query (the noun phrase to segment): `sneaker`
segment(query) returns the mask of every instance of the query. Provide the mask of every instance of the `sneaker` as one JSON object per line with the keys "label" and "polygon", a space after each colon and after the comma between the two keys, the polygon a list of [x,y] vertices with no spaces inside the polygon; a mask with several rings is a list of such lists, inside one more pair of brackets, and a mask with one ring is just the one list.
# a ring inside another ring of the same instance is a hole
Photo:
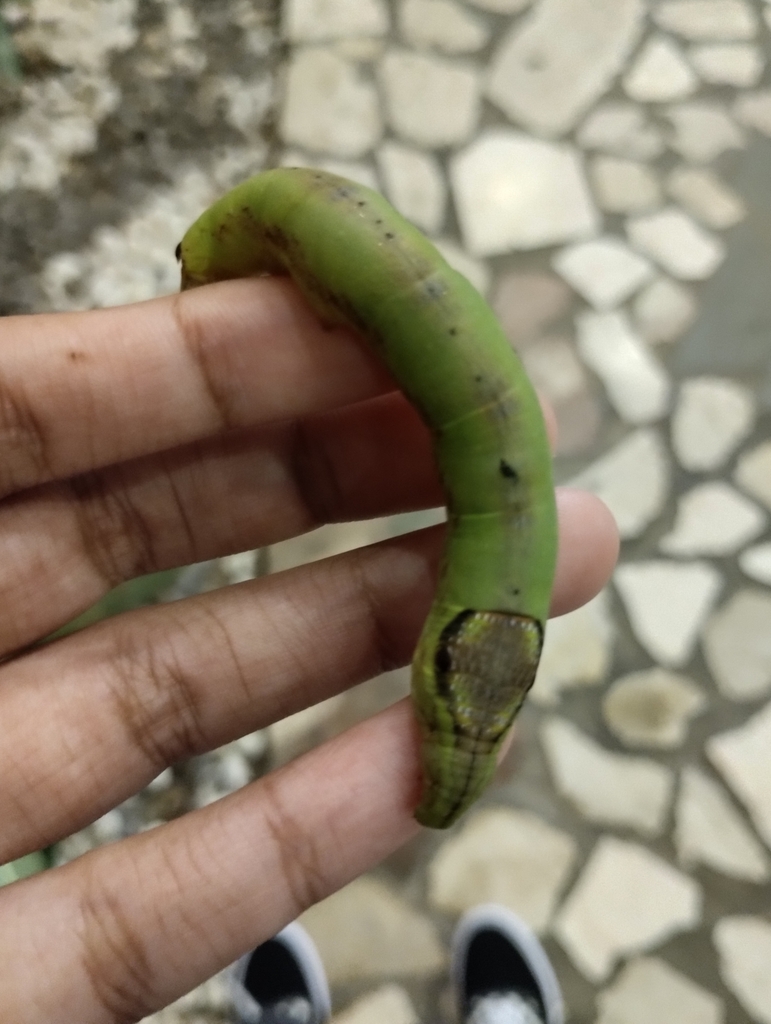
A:
{"label": "sneaker", "polygon": [[331,1008],[329,988],[322,963],[313,941],[301,925],[294,921],[272,938],[245,955],[233,966],[231,976],[231,993],[239,1024],[321,1024],[330,1016]]}
{"label": "sneaker", "polygon": [[466,1024],[564,1024],[564,1009],[558,981],[546,953],[532,930],[512,912],[495,903],[475,907],[461,918],[453,937],[451,961],[451,976],[457,999],[459,1014],[458,1019]]}

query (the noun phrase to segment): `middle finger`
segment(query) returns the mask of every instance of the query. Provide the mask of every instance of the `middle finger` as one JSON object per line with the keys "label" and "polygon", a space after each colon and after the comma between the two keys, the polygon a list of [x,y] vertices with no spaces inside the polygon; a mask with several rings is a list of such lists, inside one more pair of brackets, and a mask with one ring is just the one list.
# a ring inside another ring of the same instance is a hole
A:
{"label": "middle finger", "polygon": [[431,452],[429,433],[400,392],[392,393],[304,421],[287,422],[213,439],[26,492],[0,503],[0,606],[7,610],[0,621],[0,652],[7,654],[56,629],[102,597],[111,588],[133,577],[278,542],[326,523],[379,516],[441,503],[443,499]]}

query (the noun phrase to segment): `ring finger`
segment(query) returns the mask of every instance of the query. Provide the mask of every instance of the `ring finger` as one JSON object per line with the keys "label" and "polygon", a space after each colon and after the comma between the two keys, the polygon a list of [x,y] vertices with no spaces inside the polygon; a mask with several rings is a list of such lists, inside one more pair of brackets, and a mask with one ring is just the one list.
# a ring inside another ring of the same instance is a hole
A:
{"label": "ring finger", "polygon": [[[430,602],[443,531],[436,529],[406,536],[277,575],[171,604],[124,615],[6,664],[0,678],[0,720],[11,742],[0,747],[0,776],[8,781],[0,796],[0,862],[45,845],[83,825],[140,788],[167,765],[250,732],[408,660]],[[615,559],[616,535],[609,513],[597,498],[570,490],[559,495],[561,543],[552,611],[558,615],[588,600],[604,583]]]}

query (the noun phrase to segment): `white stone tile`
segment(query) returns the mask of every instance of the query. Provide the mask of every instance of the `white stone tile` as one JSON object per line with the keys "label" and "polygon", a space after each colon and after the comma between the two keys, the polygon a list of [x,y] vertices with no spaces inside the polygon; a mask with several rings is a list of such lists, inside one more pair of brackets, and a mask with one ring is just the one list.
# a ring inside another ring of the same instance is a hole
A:
{"label": "white stone tile", "polygon": [[235,75],[208,76],[198,95],[202,114],[207,124],[213,124],[221,119],[223,115],[226,122],[238,130],[248,141],[257,141],[264,132],[266,112],[273,110],[274,90],[272,83],[267,80],[244,79]]}
{"label": "white stone tile", "polygon": [[720,956],[720,973],[726,985],[757,1024],[771,1024],[771,972],[768,968],[771,961],[771,924],[766,918],[747,916],[725,917],[718,921],[713,931],[713,941]]}
{"label": "white stone tile", "polygon": [[696,91],[699,85],[699,79],[685,58],[680,47],[671,39],[661,34],[648,39],[623,79],[624,90],[630,98],[638,102],[666,102],[686,98]]}
{"label": "white stone tile", "polygon": [[446,201],[446,187],[439,163],[432,155],[392,141],[386,141],[379,149],[377,155],[378,164],[386,195],[400,213],[428,234],[435,234],[441,230],[444,220]]}
{"label": "white stone tile", "polygon": [[559,252],[552,262],[554,269],[584,298],[598,310],[608,310],[623,302],[654,275],[652,263],[633,251],[621,240],[613,236],[605,236],[584,242],[575,243]]}
{"label": "white stone tile", "polygon": [[444,966],[445,956],[434,925],[428,917],[416,911],[382,882],[365,875],[309,909],[299,919],[318,947],[331,985],[382,977],[423,975],[437,972]]}
{"label": "white stone tile", "polygon": [[349,36],[382,36],[388,32],[389,20],[386,4],[381,0],[287,0],[282,6],[282,34],[293,43],[319,42]]}
{"label": "white stone tile", "polygon": [[469,64],[432,55],[393,49],[385,55],[379,66],[379,74],[384,95],[387,118],[394,131],[406,140],[428,148],[455,145],[465,142],[476,130],[480,109],[480,86],[478,72]]}
{"label": "white stone tile", "polygon": [[[19,13],[20,41],[25,50],[29,49],[61,68],[103,73],[106,69],[112,52],[125,51],[135,45],[139,34],[136,19],[138,5],[137,0],[81,0],[76,5],[62,0],[36,0],[31,4],[25,4]],[[193,22],[186,10],[182,19]],[[179,16],[175,13],[170,20],[177,21]],[[4,20],[8,21],[9,11],[5,11]]]}
{"label": "white stone tile", "polygon": [[660,749],[672,749],[682,746],[685,741],[691,720],[705,709],[707,702],[702,690],[688,677],[658,667],[625,675],[614,682],[605,694],[602,704],[603,717],[610,731],[627,746]]}
{"label": "white stone tile", "polygon": [[725,257],[725,247],[721,240],[705,231],[686,214],[677,208],[670,207],[662,211],[629,219],[627,223],[627,232],[631,244],[654,259],[670,274],[684,280],[701,280],[711,276]]}
{"label": "white stone tile", "polygon": [[737,592],[709,621],[704,636],[703,645],[708,665],[722,694],[734,700],[755,700],[771,692],[771,595],[761,590],[749,589]]}
{"label": "white stone tile", "polygon": [[556,336],[541,338],[537,342],[527,346],[521,354],[521,358],[530,379],[534,386],[554,403],[564,401],[583,391],[587,383],[587,374],[577,357],[574,346],[569,339]]}
{"label": "white stone tile", "polygon": [[502,14],[513,13],[517,13],[523,10],[531,4],[533,0],[465,0],[471,5],[486,11]]}
{"label": "white stone tile", "polygon": [[571,486],[587,490],[599,496],[612,512],[622,539],[629,539],[639,536],[649,524],[655,520],[662,511],[668,496],[670,480],[670,467],[665,449],[657,432],[645,427],[628,435],[613,448],[570,481]]}
{"label": "white stone tile", "polygon": [[741,456],[738,462],[735,474],[735,481],[747,492],[762,502],[771,510],[771,440],[764,442]]}
{"label": "white stone tile", "polygon": [[765,65],[765,58],[761,49],[753,44],[739,43],[719,43],[692,47],[689,53],[689,59],[703,80],[710,84],[723,84],[735,87],[746,88],[755,85],[762,76]]}
{"label": "white stone tile", "polygon": [[231,992],[231,980],[226,970],[212,977],[159,1012],[143,1019],[143,1024],[199,1024],[213,1014],[216,1018],[224,1015],[226,1021],[233,1007]]}
{"label": "white stone tile", "polygon": [[607,592],[601,591],[594,599],[575,611],[550,620],[547,626],[544,645],[535,682],[529,697],[537,703],[544,705],[555,705],[562,690],[596,684],[603,679],[610,664],[615,633]]}
{"label": "white stone tile", "polygon": [[719,229],[725,229],[739,222],[746,214],[746,208],[740,197],[720,180],[714,172],[706,169],[680,166],[674,169],[668,177],[666,185],[669,195],[678,202],[688,211],[708,227]]}
{"label": "white stone tile", "polygon": [[603,313],[585,312],[576,317],[578,349],[584,361],[603,381],[610,401],[620,416],[629,423],[640,424],[659,419],[666,414],[669,404],[671,387],[668,375],[662,366],[634,332],[626,314],[621,312]]}
{"label": "white stone tile", "polygon": [[336,1024],[390,1024],[419,1024],[420,1018],[406,990],[400,986],[392,983],[381,986],[375,991],[366,994],[340,1012],[334,1014],[332,1021]]}
{"label": "white stone tile", "polygon": [[767,881],[771,876],[768,856],[718,783],[694,766],[688,766],[683,771],[680,791],[676,807],[674,837],[680,862],[689,869],[701,863],[728,876],[757,883]]}
{"label": "white stone tile", "polygon": [[757,545],[742,552],[738,559],[740,567],[747,576],[771,588],[771,542]]}
{"label": "white stone tile", "polygon": [[572,871],[577,855],[577,845],[570,835],[549,825],[530,812],[506,808],[492,808],[476,812],[458,833],[444,842],[428,867],[428,897],[430,905],[446,913],[461,913],[480,903],[491,902],[502,904],[521,916],[536,932],[543,933],[547,928],[559,898]]}
{"label": "white stone tile", "polygon": [[[69,74],[47,74],[43,77],[25,76],[19,88],[20,114],[6,118],[3,131],[3,144],[0,150],[0,192],[5,193],[18,188],[42,192],[53,192],[63,177],[69,173],[72,159],[94,151],[99,143],[98,126],[121,104],[120,88],[105,74],[79,70]],[[97,45],[94,60],[100,66],[107,60],[109,49]],[[84,34],[86,43],[96,42],[94,34]],[[89,10],[90,5],[83,4],[80,13]],[[98,16],[92,13],[92,20],[99,25]],[[80,52],[87,48],[80,40]]]}
{"label": "white stone tile", "polygon": [[673,341],[684,333],[696,318],[697,304],[692,292],[681,284],[665,277],[660,277],[648,286],[636,297],[633,305],[634,323],[641,336],[648,342],[655,344]]}
{"label": "white stone tile", "polygon": [[375,145],[383,133],[377,94],[373,84],[361,77],[356,67],[326,48],[299,49],[292,57],[288,66],[284,100],[280,116],[280,132],[285,143],[344,158],[360,158]]}
{"label": "white stone tile", "polygon": [[344,706],[344,695],[336,694],[330,698],[286,716],[270,725],[268,732],[272,768],[277,768],[309,750],[331,736],[334,731],[334,724],[341,716]]}
{"label": "white stone tile", "polygon": [[736,119],[743,125],[749,128],[753,128],[771,137],[771,90],[764,90],[743,95],[738,97],[733,108],[733,113]]}
{"label": "white stone tile", "polygon": [[765,528],[767,517],[759,507],[744,497],[723,480],[708,481],[691,489],[679,498],[676,517],[672,530],[661,539],[659,547],[666,554],[690,556],[699,555],[710,555],[723,556],[735,553],[741,547],[758,536]]}
{"label": "white stone tile", "polygon": [[334,50],[344,59],[354,63],[365,64],[372,64],[382,55],[386,48],[386,39],[379,37],[345,36],[333,42]]}
{"label": "white stone tile", "polygon": [[682,385],[672,421],[672,442],[675,453],[682,466],[689,471],[696,472],[715,470],[723,466],[738,445],[752,430],[755,418],[755,403],[753,395],[745,388],[731,379],[707,377],[698,377],[685,381]]}
{"label": "white stone tile", "polygon": [[492,60],[487,88],[487,96],[512,119],[541,135],[560,135],[571,129],[588,109],[609,87],[641,33],[645,9],[643,0],[616,0],[611,4],[599,4],[594,0],[541,0],[529,17],[513,26]]}
{"label": "white stone tile", "polygon": [[615,572],[614,580],[625,605],[635,636],[654,659],[667,666],[680,667],[688,661],[693,651],[701,627],[716,600],[722,585],[722,577],[713,566],[705,562],[680,563],[652,560],[622,564]]}
{"label": "white stone tile", "polygon": [[285,152],[281,157],[280,166],[285,167],[306,167],[315,168],[350,179],[374,190],[380,190],[378,176],[370,164],[358,161],[348,161],[331,159],[305,154],[301,151],[292,149]]}
{"label": "white stone tile", "polygon": [[279,572],[353,550],[358,547],[380,542],[392,536],[390,516],[354,522],[327,524],[323,526],[272,545],[270,549],[270,562],[271,572]]}
{"label": "white stone tile", "polygon": [[214,162],[211,173],[185,167],[173,174],[170,187],[153,189],[148,200],[133,209],[125,221],[114,226],[106,225],[95,231],[87,246],[78,252],[53,254],[44,265],[40,278],[42,288],[52,307],[60,311],[95,308],[136,302],[179,291],[179,267],[174,257],[174,247],[190,223],[221,194],[261,167],[267,153],[261,148],[245,147],[226,152]]}
{"label": "white stone tile", "polygon": [[589,169],[590,180],[599,205],[604,210],[611,213],[638,213],[653,209],[660,205],[662,194],[656,175],[652,170],[642,163],[628,159],[610,156],[600,156],[592,160]]}
{"label": "white stone tile", "polygon": [[666,111],[665,115],[672,125],[672,132],[668,140],[670,147],[687,160],[697,163],[709,163],[727,150],[743,148],[746,142],[745,134],[720,105],[706,101],[692,101],[674,106]]}
{"label": "white stone tile", "polygon": [[757,713],[738,728],[714,735],[706,743],[707,755],[726,780],[733,791],[746,806],[757,830],[767,846],[771,847],[771,788],[768,784],[771,774],[771,704],[767,704]]}
{"label": "white stone tile", "polygon": [[514,250],[528,250],[569,241],[596,233],[599,223],[599,216],[593,204],[578,153],[571,147],[544,142],[515,131],[492,129],[485,132],[465,150],[452,159],[450,167],[451,180],[464,242],[473,256],[488,256]]}
{"label": "white stone tile", "polygon": [[660,27],[681,35],[690,40],[745,40],[754,37],[758,27],[757,17],[751,6],[743,0],[666,0],[655,7],[653,13],[654,20]]}
{"label": "white stone tile", "polygon": [[659,958],[638,957],[626,964],[612,986],[599,993],[597,999],[599,1014],[595,1024],[662,1024],[666,1022],[681,1024],[724,1024],[724,1007],[721,999],[669,965]]}
{"label": "white stone tile", "polygon": [[566,315],[573,301],[571,290],[558,276],[545,272],[523,272],[514,270],[502,274],[497,281],[493,301],[493,307],[511,343],[520,351],[537,339],[547,334],[554,323]]}
{"label": "white stone tile", "polygon": [[484,261],[473,258],[458,245],[456,241],[447,238],[433,239],[434,244],[451,267],[467,278],[482,295],[486,295],[489,291],[491,280],[491,273]]}
{"label": "white stone tile", "polygon": [[589,114],[577,132],[577,141],[582,148],[600,150],[620,156],[644,160],[655,158],[664,151],[665,145],[660,132],[646,120],[644,111],[635,104],[615,101],[601,104]]}
{"label": "white stone tile", "polygon": [[662,834],[673,792],[674,778],[671,770],[651,759],[612,752],[597,744],[568,720],[552,716],[541,727],[541,739],[556,789],[573,804],[585,818],[595,823],[633,829],[649,837]]}
{"label": "white stone tile", "polygon": [[399,10],[399,24],[404,41],[417,49],[434,48],[449,54],[469,53],[479,50],[489,41],[490,29],[481,19],[472,15],[454,0],[402,0]]}
{"label": "white stone tile", "polygon": [[597,843],[583,873],[569,895],[556,919],[555,934],[581,972],[593,983],[605,981],[621,957],[653,948],[679,932],[696,927],[701,919],[701,889],[693,880],[639,844],[604,835]]}

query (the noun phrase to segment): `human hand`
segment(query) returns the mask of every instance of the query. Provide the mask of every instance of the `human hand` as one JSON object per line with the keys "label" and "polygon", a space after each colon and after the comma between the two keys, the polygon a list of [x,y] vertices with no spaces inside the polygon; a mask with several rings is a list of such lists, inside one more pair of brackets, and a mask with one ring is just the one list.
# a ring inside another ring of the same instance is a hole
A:
{"label": "human hand", "polygon": [[[443,529],[427,530],[259,580],[116,617],[44,647],[31,647],[128,577],[278,542],[324,522],[377,516],[442,502],[426,430],[365,346],[345,332],[323,330],[288,281],[232,281],[135,306],[87,313],[4,319],[0,344],[0,656],[0,821],[0,863],[44,847],[81,828],[143,787],[169,764],[229,742],[409,659],[431,599]],[[368,869],[420,830],[411,816],[419,791],[418,739],[408,701],[400,703],[288,765],[204,809],[0,890],[0,1020],[23,1024],[124,1024],[160,1008],[271,935],[309,906]],[[560,491],[560,550],[552,612],[559,615],[585,602],[605,583],[616,557],[617,536],[608,510],[589,494]]]}

